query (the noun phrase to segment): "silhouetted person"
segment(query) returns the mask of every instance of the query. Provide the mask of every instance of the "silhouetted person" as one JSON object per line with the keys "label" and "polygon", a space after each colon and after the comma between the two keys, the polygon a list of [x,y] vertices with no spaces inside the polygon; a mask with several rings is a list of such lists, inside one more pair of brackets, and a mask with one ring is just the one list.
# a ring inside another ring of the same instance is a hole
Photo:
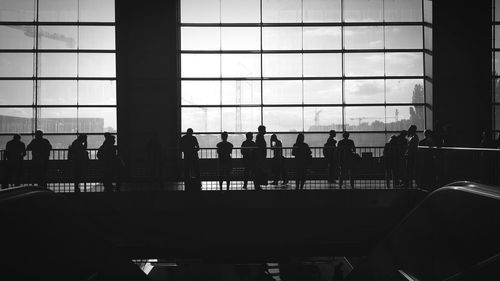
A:
{"label": "silhouetted person", "polygon": [[21,140],[21,136],[18,134],[13,135],[13,139],[7,142],[5,151],[6,167],[6,171],[4,181],[3,188],[8,188],[11,183],[15,186],[19,186],[21,184],[21,180],[23,171],[23,159],[26,154],[26,150],[25,145]]}
{"label": "silhouetted person", "polygon": [[398,168],[400,155],[399,150],[399,145],[398,140],[396,135],[392,135],[389,141],[385,144],[383,152],[385,171],[386,180],[386,184],[387,188],[392,188],[390,183],[392,179],[393,188],[399,184],[399,175]]}
{"label": "silhouetted person", "polygon": [[[403,185],[407,176],[406,175],[406,162],[405,155],[407,150],[408,144],[407,135],[408,137],[408,131],[404,130],[403,129],[397,137],[398,151],[399,156],[397,165],[398,181],[397,186]],[[396,188],[396,183],[395,186]]]}
{"label": "silhouetted person", "polygon": [[308,144],[304,142],[304,133],[299,133],[296,140],[295,144],[293,145],[292,154],[295,158],[296,168],[296,189],[303,189],[304,187],[307,175],[307,169],[309,162],[311,158],[311,150]]}
{"label": "silhouetted person", "polygon": [[334,272],[333,281],[342,281],[344,279],[343,276],[342,263],[338,263],[334,268]]}
{"label": "silhouetted person", "polygon": [[348,137],[350,136],[349,132],[343,132],[343,139],[338,142],[338,151],[340,171],[339,183],[339,187],[342,188],[343,181],[347,176],[349,179],[351,188],[354,188],[353,169],[355,164],[354,160],[355,146],[354,142]]}
{"label": "silhouetted person", "polygon": [[433,132],[430,130],[428,129],[424,131],[424,139],[423,139],[419,142],[419,146],[427,146],[431,147],[436,145],[435,144],[433,138]]}
{"label": "silhouetted person", "polygon": [[68,159],[71,163],[73,172],[74,192],[80,192],[80,188],[79,186],[83,176],[87,167],[89,158],[87,150],[87,134],[81,134],[73,141],[68,150]]}
{"label": "silhouetted person", "polygon": [[231,157],[233,146],[234,145],[227,141],[228,137],[228,133],[224,131],[221,135],[222,141],[217,144],[218,161],[219,175],[219,182],[220,190],[222,190],[223,182],[225,179],[227,186],[227,190],[229,190],[230,184],[230,179],[232,168],[232,161]]}
{"label": "silhouetted person", "polygon": [[43,133],[40,129],[35,132],[35,138],[28,144],[27,149],[28,151],[32,151],[32,158],[33,166],[34,170],[35,180],[39,186],[46,187],[47,185],[47,171],[50,153],[52,146],[48,140],[43,137]]}
{"label": "silhouetted person", "polygon": [[98,150],[97,157],[101,164],[103,175],[103,184],[105,192],[112,192],[114,189],[113,181],[114,182],[117,176],[119,167],[119,159],[117,154],[117,150],[115,146],[115,136],[109,133],[104,134],[105,139],[103,143]]}
{"label": "silhouetted person", "polygon": [[273,185],[278,185],[281,178],[283,181],[283,185],[286,185],[288,183],[287,172],[285,164],[285,159],[283,153],[282,143],[274,133],[270,140],[273,153],[272,164],[272,170],[274,178]]}
{"label": "silhouetted person", "polygon": [[150,180],[152,183],[156,182],[161,184],[163,179],[162,174],[162,161],[163,153],[159,139],[158,134],[154,133],[149,140],[146,145],[146,155],[147,165],[150,171]]}
{"label": "silhouetted person", "polygon": [[[200,176],[198,150],[199,152],[199,144],[196,137],[193,134],[193,128],[188,128],[185,135],[180,139],[180,148],[183,153],[184,161],[184,172],[185,184],[187,189],[192,187],[195,189],[201,188]],[[198,186],[190,186],[195,184]]]}
{"label": "silhouetted person", "polygon": [[329,136],[326,143],[324,144],[323,153],[324,156],[327,162],[328,172],[328,182],[331,183],[335,183],[338,176],[338,161],[337,142],[335,139],[336,135],[336,131],[332,129],[329,133]]}
{"label": "silhouetted person", "polygon": [[408,145],[406,153],[406,172],[407,170],[406,177],[405,186],[409,188],[413,186],[413,181],[415,177],[417,165],[417,154],[419,139],[416,133],[417,129],[416,125],[411,125],[408,130],[408,139],[409,137]]}
{"label": "silhouetted person", "polygon": [[247,184],[249,180],[254,178],[255,162],[255,155],[256,145],[253,139],[253,134],[250,132],[246,132],[246,139],[241,145],[241,152],[243,160],[244,174],[243,189],[247,189]]}
{"label": "silhouetted person", "polygon": [[254,174],[255,178],[254,181],[254,185],[256,190],[262,190],[261,185],[267,185],[268,183],[266,167],[267,145],[264,137],[266,132],[266,128],[263,124],[258,127],[258,133],[256,137],[256,141],[255,160],[256,165]]}

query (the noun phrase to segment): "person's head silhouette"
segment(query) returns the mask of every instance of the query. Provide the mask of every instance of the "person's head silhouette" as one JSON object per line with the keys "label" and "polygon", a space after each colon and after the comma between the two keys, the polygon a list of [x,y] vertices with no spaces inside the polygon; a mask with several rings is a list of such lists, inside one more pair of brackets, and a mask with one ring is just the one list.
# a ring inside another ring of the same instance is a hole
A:
{"label": "person's head silhouette", "polygon": [[247,132],[246,135],[246,140],[251,141],[253,138],[253,133],[251,132]]}
{"label": "person's head silhouette", "polygon": [[36,139],[40,139],[43,138],[43,131],[39,130],[38,129],[35,133],[35,137]]}
{"label": "person's head silhouette", "polygon": [[227,141],[228,137],[228,133],[225,131],[221,133],[221,138],[223,141]]}
{"label": "person's head silhouette", "polygon": [[190,136],[193,135],[193,129],[192,128],[188,128],[186,132],[186,135]]}
{"label": "person's head silhouette", "polygon": [[417,128],[417,126],[415,125],[411,125],[408,130],[408,135],[412,136],[416,134]]}
{"label": "person's head silhouette", "polygon": [[299,133],[297,136],[296,143],[304,143],[304,135],[303,133]]}
{"label": "person's head silhouette", "polygon": [[77,138],[79,140],[77,141],[83,142],[87,141],[87,135],[85,134],[79,134]]}
{"label": "person's head silhouette", "polygon": [[330,138],[335,138],[336,136],[336,131],[334,130],[330,130],[329,133]]}
{"label": "person's head silhouette", "polygon": [[344,132],[342,135],[344,139],[348,139],[350,135],[350,133],[348,132]]}
{"label": "person's head silhouette", "polygon": [[258,128],[258,132],[261,134],[265,134],[266,132],[266,127],[264,125],[260,125]]}
{"label": "person's head silhouette", "polygon": [[270,140],[272,142],[276,142],[277,141],[277,137],[276,134],[272,134]]}
{"label": "person's head silhouette", "polygon": [[424,137],[426,138],[430,138],[432,135],[432,131],[430,129],[426,129],[424,132]]}
{"label": "person's head silhouette", "polygon": [[21,138],[22,137],[18,134],[14,134],[13,137],[14,140],[19,141]]}

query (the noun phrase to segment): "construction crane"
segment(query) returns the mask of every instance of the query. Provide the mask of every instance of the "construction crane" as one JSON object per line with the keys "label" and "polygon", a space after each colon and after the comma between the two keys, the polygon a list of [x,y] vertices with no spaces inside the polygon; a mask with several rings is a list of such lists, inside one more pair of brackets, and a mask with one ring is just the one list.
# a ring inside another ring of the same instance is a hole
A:
{"label": "construction crane", "polygon": [[[199,106],[201,107],[196,107],[199,108],[203,111],[204,127],[204,131],[206,132],[208,128],[208,109],[205,107]],[[183,98],[182,99],[182,95],[181,95],[181,99],[183,104],[185,103],[191,105],[197,105],[193,103]]]}

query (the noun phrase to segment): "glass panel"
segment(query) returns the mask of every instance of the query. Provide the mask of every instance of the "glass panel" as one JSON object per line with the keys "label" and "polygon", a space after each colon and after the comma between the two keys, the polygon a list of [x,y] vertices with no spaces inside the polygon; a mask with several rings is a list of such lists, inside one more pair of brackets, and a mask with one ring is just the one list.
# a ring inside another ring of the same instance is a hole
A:
{"label": "glass panel", "polygon": [[427,27],[424,27],[424,33],[425,37],[424,40],[425,45],[425,49],[432,51],[433,49],[433,42],[432,33],[432,29]]}
{"label": "glass panel", "polygon": [[304,107],[304,131],[314,131],[316,132],[321,131],[338,130],[342,130],[342,107]]}
{"label": "glass panel", "polygon": [[[495,71],[497,74],[500,73],[500,52],[495,52],[494,56],[495,58],[494,63],[494,67]],[[1,68],[1,64],[0,66]],[[426,58],[427,60],[427,57]]]}
{"label": "glass panel", "polygon": [[386,81],[386,103],[424,103],[424,94],[422,86],[423,86],[423,80],[419,79],[410,79],[400,80],[390,79]]}
{"label": "glass panel", "polygon": [[[89,149],[95,148],[94,149],[98,148],[103,144],[104,140],[104,136],[102,135],[88,135],[87,140],[87,144]],[[118,140],[117,138],[115,144],[118,144]],[[115,138],[117,137],[116,133],[115,135],[114,133]],[[75,139],[73,138],[71,141],[72,141]],[[67,146],[66,147],[67,149]]]}
{"label": "glass panel", "polygon": [[341,54],[333,54],[321,53],[319,54],[307,53],[303,55],[303,64],[304,77],[340,77],[342,74],[342,63]]}
{"label": "glass panel", "polygon": [[387,130],[391,131],[395,131],[406,130],[412,125],[416,125],[418,130],[423,130],[424,126],[425,115],[423,106],[387,106],[386,110]]}
{"label": "glass panel", "polygon": [[220,54],[181,54],[181,77],[220,77]]}
{"label": "glass panel", "polygon": [[386,75],[391,76],[423,76],[423,62],[422,53],[386,53]]}
{"label": "glass panel", "polygon": [[342,81],[338,80],[303,80],[304,96],[304,104],[342,104]]}
{"label": "glass panel", "polygon": [[345,117],[344,119],[346,131],[385,131],[385,110],[383,106],[364,106],[362,107],[345,107],[344,111]]}
{"label": "glass panel", "polygon": [[41,130],[45,133],[77,133],[77,108],[38,108],[37,112],[39,115],[37,128]]}
{"label": "glass panel", "polygon": [[[220,133],[214,134],[198,134],[197,135],[195,131],[195,137],[196,137],[201,148],[216,148],[217,143],[221,142],[221,137]],[[228,142],[232,143],[235,147],[239,147],[245,139],[245,136],[242,134],[229,134],[228,138]],[[204,150],[199,152],[200,158],[217,158],[217,154],[215,150]],[[239,149],[233,149],[233,153],[232,158],[241,158],[241,155]],[[255,131],[256,129],[255,127],[250,131]]]}
{"label": "glass panel", "polygon": [[39,26],[38,45],[40,49],[77,49],[77,36],[78,32],[77,30],[77,26]]}
{"label": "glass panel", "polygon": [[382,22],[383,18],[383,0],[350,0],[348,1],[344,1],[344,20],[347,22]]}
{"label": "glass panel", "polygon": [[2,7],[0,10],[0,21],[21,21],[30,22],[34,20],[35,0],[2,0]]}
{"label": "glass panel", "polygon": [[0,77],[33,77],[33,53],[0,53]]}
{"label": "glass panel", "polygon": [[386,26],[385,31],[386,49],[420,49],[423,47],[422,38],[422,27],[418,26]]}
{"label": "glass panel", "polygon": [[182,81],[181,84],[181,105],[216,105],[220,104],[220,97],[221,93],[220,89],[221,81]]}
{"label": "glass panel", "polygon": [[181,27],[181,50],[220,50],[220,27]]}
{"label": "glass panel", "polygon": [[263,60],[263,77],[302,77],[302,58],[300,54],[262,54]]}
{"label": "glass panel", "polygon": [[495,108],[495,130],[500,130],[500,106],[496,105]]}
{"label": "glass panel", "polygon": [[232,107],[230,108],[222,108],[222,130],[232,132],[240,132],[253,131],[260,125],[261,111],[260,107]]}
{"label": "glass panel", "polygon": [[100,108],[79,108],[78,113],[78,132],[90,133],[117,132],[116,108]]}
{"label": "glass panel", "polygon": [[260,77],[260,54],[222,54],[222,77]]}
{"label": "glass panel", "polygon": [[263,50],[298,50],[302,49],[302,27],[264,27],[262,37],[263,35]]}
{"label": "glass panel", "polygon": [[433,129],[433,112],[431,108],[426,107],[425,109],[426,115],[426,119],[425,117],[426,123],[426,128],[424,129]]}
{"label": "glass panel", "polygon": [[181,111],[182,116],[181,127],[181,131],[184,132],[189,128],[193,129],[195,133],[200,132],[221,132],[221,113],[220,108],[198,107],[193,108],[182,108]]}
{"label": "glass panel", "polygon": [[289,0],[273,1],[263,0],[262,3],[262,22],[269,23],[278,23],[293,22],[297,23],[302,21],[302,0]]}
{"label": "glass panel", "polygon": [[44,135],[44,139],[45,138],[49,141],[52,146],[53,149],[68,149],[68,146],[77,138],[76,134],[74,135]]}
{"label": "glass panel", "polygon": [[186,23],[220,23],[220,0],[180,0],[181,6],[181,22]]}
{"label": "glass panel", "polygon": [[302,105],[302,80],[288,81],[279,81],[276,80],[272,81],[263,81],[263,104],[295,104]]}
{"label": "glass panel", "polygon": [[240,105],[261,104],[261,82],[256,80],[236,80],[234,81],[222,81],[222,104],[227,105]]}
{"label": "glass panel", "polygon": [[115,50],[115,27],[109,26],[79,26],[79,49],[92,49],[111,50]]}
{"label": "glass panel", "polygon": [[384,13],[385,21],[390,22],[415,22],[422,21],[422,0],[384,0]]}
{"label": "glass panel", "polygon": [[384,53],[346,53],[345,56],[345,74],[348,76],[384,76]]}
{"label": "glass panel", "polygon": [[116,65],[115,60],[115,54],[111,53],[80,53],[79,66],[79,77],[116,77],[115,68]]}
{"label": "glass panel", "polygon": [[[0,25],[0,49],[33,49],[34,45],[34,26],[29,26],[7,25]],[[0,12],[1,15],[1,9]]]}
{"label": "glass panel", "polygon": [[351,138],[354,142],[356,147],[379,147],[384,146],[384,145],[389,138],[389,136],[383,133],[351,133],[350,136],[350,140]]}
{"label": "glass panel", "polygon": [[384,103],[385,98],[384,91],[384,80],[344,80],[344,95],[345,103],[350,104],[378,103]]}
{"label": "glass panel", "polygon": [[432,56],[425,54],[425,76],[432,78],[433,76],[433,63]]}
{"label": "glass panel", "polygon": [[79,21],[84,22],[115,22],[115,0],[79,0]]}
{"label": "glass panel", "polygon": [[341,9],[340,0],[303,0],[303,22],[341,22]]}
{"label": "glass panel", "polygon": [[383,27],[379,26],[368,26],[364,27],[344,27],[344,39],[345,37],[344,45],[346,49],[382,49],[384,46],[384,38]]}
{"label": "glass panel", "polygon": [[324,50],[341,49],[341,27],[303,27],[303,50]]}
{"label": "glass panel", "polygon": [[33,80],[12,80],[14,81],[6,80],[0,80],[0,105],[33,105]]}
{"label": "glass panel", "polygon": [[426,104],[432,105],[433,103],[433,84],[429,81],[425,80],[425,100]]}
{"label": "glass panel", "polygon": [[38,75],[42,77],[77,77],[77,53],[40,53],[38,57],[39,59],[38,71]]}
{"label": "glass panel", "polygon": [[260,27],[221,27],[221,36],[222,40],[221,42],[223,50],[260,50]]}
{"label": "glass panel", "polygon": [[260,22],[260,0],[221,0],[221,23],[256,23]]}
{"label": "glass panel", "polygon": [[265,125],[268,132],[284,132],[303,131],[302,107],[263,107],[263,124]]}
{"label": "glass panel", "polygon": [[424,9],[424,21],[428,23],[432,23],[433,22],[432,19],[433,12],[432,9],[432,0],[425,0],[423,1]]}
{"label": "glass panel", "polygon": [[33,130],[33,108],[0,108],[0,133],[31,133]]}
{"label": "glass panel", "polygon": [[83,80],[78,81],[78,101],[79,105],[116,105],[116,81],[111,80],[109,81],[99,81]]}
{"label": "glass panel", "polygon": [[38,0],[38,20],[41,21],[69,22],[74,22],[78,21],[78,0]]}
{"label": "glass panel", "polygon": [[40,86],[39,92],[38,93],[39,105],[70,105],[77,106],[77,81],[72,80],[68,81],[49,81],[43,80],[38,82]]}

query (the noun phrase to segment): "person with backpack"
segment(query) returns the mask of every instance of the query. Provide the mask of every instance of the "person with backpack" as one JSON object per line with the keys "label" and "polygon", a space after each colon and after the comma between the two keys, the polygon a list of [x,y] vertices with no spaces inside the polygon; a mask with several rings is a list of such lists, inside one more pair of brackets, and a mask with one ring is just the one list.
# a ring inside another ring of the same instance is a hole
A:
{"label": "person with backpack", "polygon": [[117,154],[117,150],[115,146],[115,136],[110,133],[104,133],[105,140],[98,150],[97,157],[101,165],[103,174],[103,184],[105,192],[112,192],[115,188],[113,183],[116,179],[117,184],[116,186],[118,189],[119,183],[117,177],[119,169],[119,165],[120,161]]}
{"label": "person with backpack", "polygon": [[87,134],[80,134],[71,144],[68,149],[68,160],[70,161],[73,173],[74,192],[80,192],[80,183],[88,164],[89,156],[87,150]]}
{"label": "person with backpack", "polygon": [[52,146],[48,140],[43,137],[43,133],[40,129],[35,132],[35,138],[28,144],[27,149],[28,151],[32,151],[32,158],[33,166],[34,170],[35,180],[39,186],[43,187],[47,187],[47,172],[50,154],[51,149],[52,151]]}

